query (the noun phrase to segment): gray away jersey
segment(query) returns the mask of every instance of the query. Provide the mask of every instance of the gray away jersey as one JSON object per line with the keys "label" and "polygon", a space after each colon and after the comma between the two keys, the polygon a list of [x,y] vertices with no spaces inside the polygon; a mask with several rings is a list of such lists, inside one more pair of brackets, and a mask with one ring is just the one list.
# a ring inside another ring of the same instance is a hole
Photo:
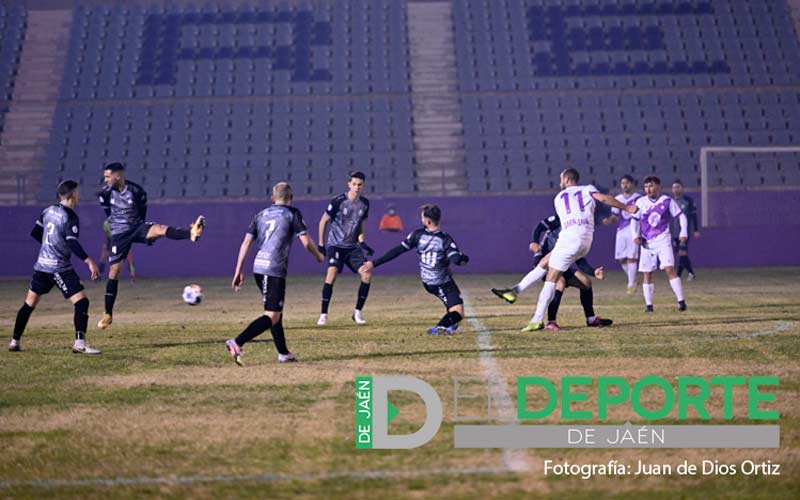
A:
{"label": "gray away jersey", "polygon": [[347,248],[358,246],[358,238],[362,221],[368,218],[369,210],[369,202],[366,198],[360,197],[355,201],[350,201],[346,194],[342,194],[332,199],[326,210],[326,214],[332,219],[329,226],[325,243],[328,246],[335,246]]}
{"label": "gray away jersey", "polygon": [[401,243],[403,247],[409,250],[415,249],[420,259],[420,276],[423,283],[429,285],[440,285],[452,281],[452,276],[449,268],[450,258],[460,252],[451,236],[444,232],[440,231],[431,232],[424,228],[420,228],[409,234]]}
{"label": "gray away jersey", "polygon": [[276,277],[285,278],[287,274],[289,253],[294,236],[306,235],[307,229],[299,209],[283,205],[273,205],[256,214],[248,229],[247,233],[256,239],[258,251],[254,262],[253,273]]}
{"label": "gray away jersey", "polygon": [[115,189],[105,187],[100,194],[100,203],[107,215],[112,235],[125,234],[145,222],[147,207],[147,195],[143,188],[134,182],[126,181],[125,189],[121,192]]}
{"label": "gray away jersey", "polygon": [[79,220],[77,214],[68,207],[59,204],[50,206],[43,211],[36,224],[43,228],[42,241],[37,261],[34,266],[35,271],[50,273],[58,273],[72,269],[71,259],[72,253],[67,242],[71,239],[77,239],[79,235]]}

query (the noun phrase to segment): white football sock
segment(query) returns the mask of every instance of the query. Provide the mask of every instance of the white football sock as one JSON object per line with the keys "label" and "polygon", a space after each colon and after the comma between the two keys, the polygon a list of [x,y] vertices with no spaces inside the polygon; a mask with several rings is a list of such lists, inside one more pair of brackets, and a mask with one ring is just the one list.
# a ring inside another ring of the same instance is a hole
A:
{"label": "white football sock", "polygon": [[650,283],[651,284],[643,284],[642,287],[645,301],[646,305],[651,306],[653,305],[654,288],[654,284]]}
{"label": "white football sock", "polygon": [[548,269],[544,269],[537,265],[534,269],[529,272],[519,283],[514,286],[514,288],[519,294],[528,288],[534,283],[540,280],[546,275]]}
{"label": "white football sock", "polygon": [[680,277],[677,277],[669,281],[670,285],[675,293],[676,297],[679,302],[684,300],[684,297],[682,289],[682,285]]}
{"label": "white football sock", "polygon": [[635,262],[631,262],[627,263],[627,267],[628,266],[626,270],[628,278],[628,287],[633,287],[635,284],[637,273],[638,264]]}
{"label": "white football sock", "polygon": [[556,283],[547,281],[544,285],[540,293],[537,304],[537,309],[531,321],[535,323],[542,321],[545,313],[554,296],[556,287]]}

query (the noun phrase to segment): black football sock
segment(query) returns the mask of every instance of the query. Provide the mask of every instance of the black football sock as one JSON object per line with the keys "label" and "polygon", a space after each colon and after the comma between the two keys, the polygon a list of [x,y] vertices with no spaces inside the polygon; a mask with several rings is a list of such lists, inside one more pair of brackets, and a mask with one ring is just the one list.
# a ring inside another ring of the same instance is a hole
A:
{"label": "black football sock", "polygon": [[684,270],[685,256],[679,256],[678,262],[678,266],[676,272],[679,277],[682,276],[683,270]]}
{"label": "black football sock", "polygon": [[681,260],[683,261],[683,266],[690,274],[694,274],[693,267],[690,261],[690,259],[688,255],[684,255],[686,256],[681,256]]}
{"label": "black football sock", "polygon": [[272,326],[271,319],[267,316],[263,315],[251,322],[240,335],[236,337],[235,342],[241,347],[261,334]]}
{"label": "black football sock", "polygon": [[19,310],[17,314],[14,328],[13,333],[13,339],[19,341],[24,332],[31,314],[35,308],[29,306],[27,303],[23,303],[23,306]]}
{"label": "black football sock", "polygon": [[89,311],[89,300],[85,297],[74,304],[74,321],[76,340],[85,340],[85,337],[88,325]]}
{"label": "black football sock", "polygon": [[322,292],[321,313],[326,315],[328,312],[329,304],[332,296],[333,290],[333,284],[325,283],[323,286]]}
{"label": "black football sock", "polygon": [[113,315],[113,310],[117,295],[118,289],[118,279],[111,279],[109,278],[107,282],[105,297],[105,312],[110,315]]}
{"label": "black football sock", "polygon": [[185,229],[179,228],[168,227],[166,231],[166,238],[174,240],[182,240],[191,238],[191,233],[189,229]]}
{"label": "black football sock", "polygon": [[580,291],[580,300],[583,307],[584,313],[586,318],[590,318],[596,316],[593,307],[593,290],[594,289],[590,288]]}
{"label": "black football sock", "polygon": [[362,310],[366,302],[370,287],[370,283],[361,282],[358,292],[358,297],[357,302],[355,308],[357,310]]}
{"label": "black football sock", "polygon": [[271,334],[277,350],[279,354],[285,355],[289,354],[289,351],[286,342],[282,323],[282,319],[276,323],[272,325],[271,330]]}
{"label": "black football sock", "polygon": [[552,300],[548,306],[548,322],[555,322],[556,320],[560,304],[563,293],[563,291],[556,290],[554,296]]}
{"label": "black football sock", "polygon": [[444,328],[447,328],[456,324],[461,321],[462,317],[458,312],[453,311],[447,313],[442,317],[437,325]]}

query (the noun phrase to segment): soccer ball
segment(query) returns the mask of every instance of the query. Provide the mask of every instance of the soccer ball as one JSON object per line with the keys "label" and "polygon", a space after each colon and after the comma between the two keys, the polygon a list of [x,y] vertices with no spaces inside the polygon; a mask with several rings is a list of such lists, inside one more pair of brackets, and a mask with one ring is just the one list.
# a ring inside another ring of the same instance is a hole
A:
{"label": "soccer ball", "polygon": [[185,303],[189,305],[196,305],[200,303],[202,299],[203,295],[203,290],[199,285],[195,284],[191,284],[186,286],[183,290],[182,297]]}

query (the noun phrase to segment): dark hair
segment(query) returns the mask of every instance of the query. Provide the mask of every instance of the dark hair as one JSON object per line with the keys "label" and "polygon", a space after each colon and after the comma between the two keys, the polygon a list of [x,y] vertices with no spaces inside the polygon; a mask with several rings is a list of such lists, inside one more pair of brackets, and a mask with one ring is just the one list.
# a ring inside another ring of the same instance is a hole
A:
{"label": "dark hair", "polygon": [[74,180],[68,179],[68,180],[61,181],[57,187],[57,194],[61,199],[65,199],[69,198],[72,194],[78,187],[78,183]]}
{"label": "dark hair", "polygon": [[360,171],[354,171],[350,172],[348,180],[352,180],[350,179],[355,178],[365,181],[366,177],[364,173]]}
{"label": "dark hair", "polygon": [[652,175],[648,176],[647,175],[644,179],[643,184],[654,183],[654,184],[661,185],[661,181],[659,177]]}
{"label": "dark hair", "polygon": [[682,186],[683,186],[683,182],[679,179],[675,179],[673,182],[673,184],[678,184]]}
{"label": "dark hair", "polygon": [[124,171],[125,169],[124,165],[122,163],[118,162],[113,162],[104,166],[103,171],[108,170],[112,172]]}
{"label": "dark hair", "polygon": [[436,224],[440,223],[441,217],[441,209],[437,205],[433,204],[425,204],[420,207],[421,212],[423,216],[429,219]]}
{"label": "dark hair", "polygon": [[620,180],[626,180],[633,184],[635,184],[635,180],[634,179],[631,175],[627,174],[626,174],[622,176]]}
{"label": "dark hair", "polygon": [[579,182],[580,176],[577,170],[573,168],[568,168],[563,171],[561,175],[572,181],[576,183]]}

